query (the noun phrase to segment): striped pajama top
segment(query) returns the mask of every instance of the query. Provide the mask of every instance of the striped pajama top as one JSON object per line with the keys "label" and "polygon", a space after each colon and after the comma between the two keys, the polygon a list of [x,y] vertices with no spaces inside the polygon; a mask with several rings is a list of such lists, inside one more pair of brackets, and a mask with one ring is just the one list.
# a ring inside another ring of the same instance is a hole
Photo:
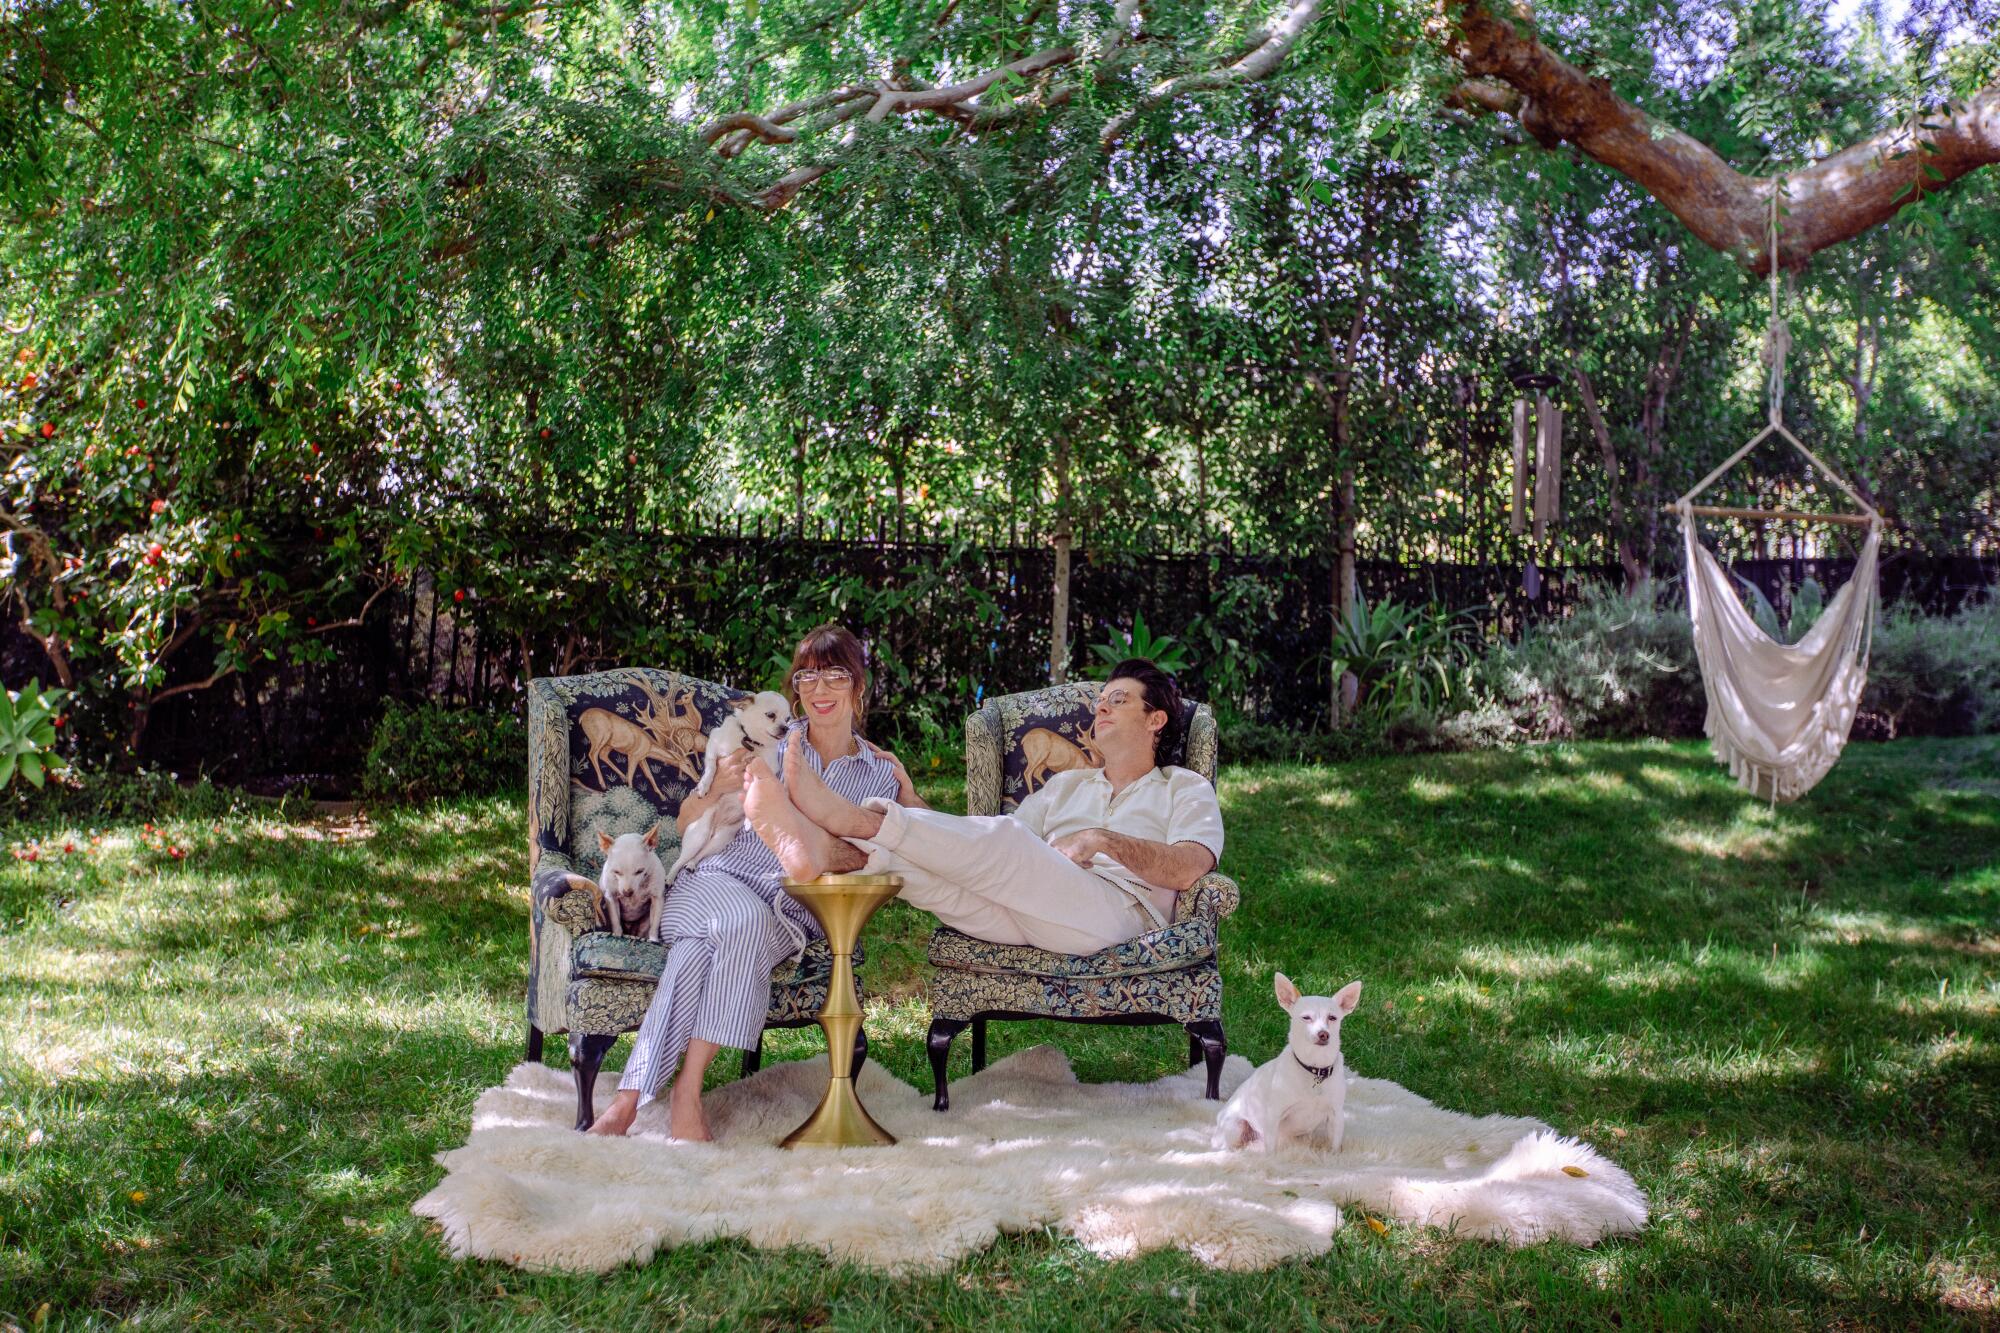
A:
{"label": "striped pajama top", "polygon": [[[761,887],[795,944],[794,955],[803,950],[807,941],[821,936],[821,930],[807,909],[782,891],[783,872],[777,857],[747,822],[736,837],[723,850],[696,864],[689,870],[720,871],[749,885]],[[858,805],[867,798],[880,797],[894,800],[901,789],[894,765],[857,737],[856,753],[825,762],[808,740],[806,720],[794,720],[779,742],[773,769],[782,776],[783,766],[795,754],[804,758],[833,792]]]}

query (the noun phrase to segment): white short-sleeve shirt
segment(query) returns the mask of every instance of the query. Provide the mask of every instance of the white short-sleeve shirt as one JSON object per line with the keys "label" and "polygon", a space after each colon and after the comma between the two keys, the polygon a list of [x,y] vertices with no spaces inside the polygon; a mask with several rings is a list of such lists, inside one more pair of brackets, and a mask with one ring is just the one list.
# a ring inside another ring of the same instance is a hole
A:
{"label": "white short-sleeve shirt", "polygon": [[[1129,784],[1113,798],[1110,783],[1100,768],[1080,768],[1058,773],[1020,803],[1013,815],[1046,841],[1050,842],[1094,827],[1165,844],[1192,842],[1207,848],[1219,863],[1224,844],[1221,812],[1214,786],[1197,772],[1177,766],[1160,766]],[[1090,869],[1129,888],[1141,889],[1170,916],[1173,891],[1149,885],[1130,870],[1100,852]]]}

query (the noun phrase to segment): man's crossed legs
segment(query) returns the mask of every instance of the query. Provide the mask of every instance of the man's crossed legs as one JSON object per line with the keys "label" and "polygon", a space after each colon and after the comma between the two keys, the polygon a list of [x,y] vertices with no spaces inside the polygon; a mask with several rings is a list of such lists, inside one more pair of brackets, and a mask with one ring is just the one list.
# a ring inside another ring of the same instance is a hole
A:
{"label": "man's crossed legs", "polygon": [[787,765],[785,781],[793,806],[814,829],[857,846],[868,854],[858,868],[903,876],[902,900],[935,914],[944,924],[970,936],[1000,944],[1024,944],[1064,954],[1089,954],[1127,940],[1153,927],[1151,919],[1130,893],[1076,863],[1010,816],[958,816],[872,799],[857,806],[830,790],[808,765]]}

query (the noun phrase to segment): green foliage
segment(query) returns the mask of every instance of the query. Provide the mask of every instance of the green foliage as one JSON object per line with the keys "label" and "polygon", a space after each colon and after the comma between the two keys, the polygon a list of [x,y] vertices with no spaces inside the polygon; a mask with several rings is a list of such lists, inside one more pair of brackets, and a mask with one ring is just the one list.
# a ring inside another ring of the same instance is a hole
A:
{"label": "green foliage", "polygon": [[1466,668],[1471,659],[1469,620],[1434,603],[1419,607],[1386,600],[1372,607],[1359,595],[1336,625],[1331,669],[1335,678],[1351,671],[1358,683],[1358,711],[1389,724],[1433,717],[1466,691]]}
{"label": "green foliage", "polygon": [[372,799],[411,801],[486,795],[519,790],[526,782],[527,750],[525,725],[512,714],[425,704],[412,707],[392,702],[377,722],[365,760],[362,793]]}
{"label": "green foliage", "polygon": [[1862,717],[1889,737],[1917,734],[1954,735],[2000,731],[2000,590],[1995,590],[1949,617],[1926,616],[1900,605],[1887,608],[1878,619],[1870,657],[1868,686],[1862,702]]}
{"label": "green foliage", "polygon": [[56,743],[59,711],[68,696],[63,690],[42,691],[38,682],[30,682],[19,692],[9,690],[0,695],[0,790],[5,790],[18,772],[32,787],[42,787],[50,770],[62,767],[63,760],[52,751]]}
{"label": "green foliage", "polygon": [[1518,642],[1494,644],[1479,663],[1477,675],[1481,703],[1454,716],[1445,734],[1465,744],[1501,743],[1509,740],[1618,735],[1683,735],[1699,725],[1704,696],[1694,661],[1692,639],[1685,611],[1661,602],[1650,587],[1630,596],[1610,585],[1587,586],[1568,616],[1534,623]]}
{"label": "green foliage", "polygon": [[1145,659],[1167,672],[1176,674],[1186,669],[1188,648],[1171,635],[1155,635],[1147,627],[1142,613],[1135,612],[1132,630],[1118,634],[1112,641],[1091,645],[1091,653],[1098,660],[1086,667],[1085,674],[1092,679],[1105,680],[1119,662],[1133,658]]}
{"label": "green foliage", "polygon": [[241,814],[251,810],[276,811],[304,804],[273,801],[212,783],[206,776],[184,783],[177,775],[148,767],[124,772],[72,764],[59,771],[38,792],[17,788],[6,815],[17,824],[28,826],[62,823],[84,826],[116,821],[182,819],[195,821]]}

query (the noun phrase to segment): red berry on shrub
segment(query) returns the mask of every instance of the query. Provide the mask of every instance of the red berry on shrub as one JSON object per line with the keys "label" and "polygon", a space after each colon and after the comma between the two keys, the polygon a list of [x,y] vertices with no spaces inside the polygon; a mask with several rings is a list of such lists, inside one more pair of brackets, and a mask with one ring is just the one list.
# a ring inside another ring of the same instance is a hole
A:
{"label": "red berry on shrub", "polygon": [[462,588],[455,591],[453,595],[455,602],[463,602],[466,596],[466,591]]}
{"label": "red berry on shrub", "polygon": [[311,451],[316,457],[322,453],[321,446],[316,443],[311,445]]}
{"label": "red berry on shrub", "polygon": [[547,439],[551,437],[552,433],[551,429],[547,428],[542,428],[540,432],[540,438]]}
{"label": "red berry on shrub", "polygon": [[45,439],[52,438],[56,433],[56,428],[53,423],[46,422],[41,425],[40,432],[41,436]]}
{"label": "red berry on shrub", "polygon": [[324,532],[323,527],[314,527],[314,536],[316,540],[324,540]]}
{"label": "red berry on shrub", "polygon": [[34,373],[30,372],[23,376],[20,387],[24,390],[35,388],[38,382],[38,378]]}
{"label": "red berry on shrub", "polygon": [[146,398],[140,398],[136,400],[136,407],[141,410],[147,409],[148,404]]}
{"label": "red berry on shrub", "polygon": [[166,502],[162,499],[154,499],[151,503],[150,508],[150,512],[155,515],[162,513],[166,508]]}
{"label": "red berry on shrub", "polygon": [[391,389],[393,393],[401,393],[403,385],[398,381],[396,382],[392,382]]}
{"label": "red berry on shrub", "polygon": [[149,544],[144,560],[148,565],[157,564],[163,556],[163,547],[159,542]]}
{"label": "red berry on shrub", "polygon": [[306,622],[308,626],[316,626],[317,622],[316,618],[312,616],[306,616]]}

